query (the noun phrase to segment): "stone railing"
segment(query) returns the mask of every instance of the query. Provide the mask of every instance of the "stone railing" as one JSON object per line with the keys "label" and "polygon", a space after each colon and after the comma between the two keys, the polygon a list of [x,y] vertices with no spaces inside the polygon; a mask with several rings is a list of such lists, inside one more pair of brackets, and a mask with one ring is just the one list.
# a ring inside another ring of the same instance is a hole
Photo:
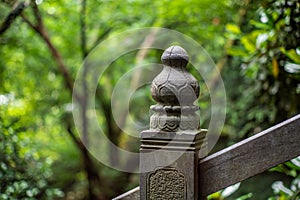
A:
{"label": "stone railing", "polygon": [[185,199],[189,200],[204,199],[210,194],[260,173],[279,164],[294,158],[300,155],[300,136],[299,132],[300,126],[300,114],[294,117],[249,138],[205,158],[200,160],[198,154],[203,154],[206,150],[206,130],[200,128],[200,117],[196,114],[198,107],[193,104],[198,97],[200,89],[197,80],[185,69],[188,62],[188,56],[185,50],[178,46],[172,46],[165,50],[162,56],[163,70],[152,82],[151,92],[153,99],[158,103],[151,107],[153,114],[150,119],[150,130],[142,131],[141,136],[140,161],[140,187],[134,189],[126,193],[115,198],[115,200],[139,199],[146,200],[166,200]]}

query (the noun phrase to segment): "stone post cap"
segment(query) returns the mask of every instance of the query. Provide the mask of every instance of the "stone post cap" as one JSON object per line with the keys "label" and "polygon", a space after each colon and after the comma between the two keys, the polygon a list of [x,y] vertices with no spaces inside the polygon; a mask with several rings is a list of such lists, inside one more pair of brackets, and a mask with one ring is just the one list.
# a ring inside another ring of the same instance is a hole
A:
{"label": "stone post cap", "polygon": [[164,68],[160,74],[153,80],[151,88],[151,94],[154,100],[163,105],[182,105],[180,106],[188,105],[192,105],[198,97],[200,90],[199,85],[196,79],[186,70],[186,66],[188,62],[189,58],[187,53],[182,47],[176,46],[171,46],[165,50],[161,58]]}
{"label": "stone post cap", "polygon": [[156,76],[151,85],[151,94],[153,99],[158,103],[150,108],[155,112],[150,119],[150,129],[156,129],[166,131],[199,130],[199,117],[194,113],[199,108],[193,104],[199,96],[200,90],[198,82],[186,69],[189,59],[187,52],[181,46],[171,46],[165,50],[161,57],[162,62],[164,66],[163,70]]}
{"label": "stone post cap", "polygon": [[189,57],[187,53],[182,47],[178,46],[172,46],[168,48],[164,51],[164,52],[161,57],[161,60],[163,64],[171,67],[186,67],[187,64],[189,60]]}

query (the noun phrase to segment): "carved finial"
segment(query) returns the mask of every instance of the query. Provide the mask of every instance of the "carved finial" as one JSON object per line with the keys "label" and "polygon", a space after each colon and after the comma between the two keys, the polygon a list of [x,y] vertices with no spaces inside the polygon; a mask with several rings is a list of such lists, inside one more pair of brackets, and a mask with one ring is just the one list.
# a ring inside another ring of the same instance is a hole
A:
{"label": "carved finial", "polygon": [[153,81],[151,87],[151,93],[153,98],[158,104],[151,107],[151,108],[155,113],[151,116],[150,123],[150,129],[153,129],[172,132],[188,130],[199,130],[199,118],[195,113],[199,107],[192,105],[198,97],[200,89],[197,80],[187,71],[186,67],[189,58],[188,55],[184,49],[178,46],[172,46],[165,50],[161,58],[164,67],[162,71]]}
{"label": "carved finial", "polygon": [[172,46],[168,48],[164,51],[164,52],[161,57],[161,60],[163,64],[171,67],[186,67],[187,64],[189,60],[189,57],[187,53],[182,47],[178,46]]}

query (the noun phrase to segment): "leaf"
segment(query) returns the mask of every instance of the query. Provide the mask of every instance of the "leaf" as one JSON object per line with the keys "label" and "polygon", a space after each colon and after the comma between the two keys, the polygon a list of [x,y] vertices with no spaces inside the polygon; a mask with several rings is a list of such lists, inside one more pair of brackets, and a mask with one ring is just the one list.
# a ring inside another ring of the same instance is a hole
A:
{"label": "leaf", "polygon": [[254,25],[256,28],[264,29],[265,30],[269,30],[273,28],[269,25],[264,23],[263,23],[252,20],[250,20],[250,24]]}
{"label": "leaf", "polygon": [[288,162],[286,162],[286,165],[291,168],[296,170],[300,170],[300,155],[299,157],[295,158]]}
{"label": "leaf", "polygon": [[279,164],[279,165],[268,170],[271,171],[279,172],[283,173],[287,173],[288,171],[284,166],[283,164]]}
{"label": "leaf", "polygon": [[283,193],[289,196],[292,196],[293,193],[289,188],[285,187],[282,181],[277,181],[272,184],[272,189],[273,189],[275,194],[282,193]]}
{"label": "leaf", "polygon": [[277,78],[279,73],[279,69],[277,59],[274,57],[272,60],[272,73],[275,78]]}
{"label": "leaf", "polygon": [[300,156],[297,157],[291,160],[292,163],[299,168],[300,171]]}
{"label": "leaf", "polygon": [[256,78],[259,70],[259,65],[257,63],[253,62],[251,63],[250,63],[244,71],[244,75],[253,79],[254,78]]}
{"label": "leaf", "polygon": [[300,64],[300,55],[298,54],[297,53],[295,49],[287,50],[286,50],[282,47],[279,49],[288,57],[293,61],[298,64]]}
{"label": "leaf", "polygon": [[238,184],[235,184],[231,186],[228,187],[222,191],[221,196],[225,198],[231,195],[235,192],[237,191],[240,186],[241,183],[236,183]]}
{"label": "leaf", "polygon": [[257,36],[256,43],[257,48],[261,48],[262,46],[266,46],[262,44],[265,44],[269,37],[268,34],[264,33],[263,33],[261,34],[260,34]]}
{"label": "leaf", "polygon": [[208,200],[219,199],[220,199],[221,195],[221,192],[219,191],[217,192],[216,192],[208,196]]}
{"label": "leaf", "polygon": [[252,193],[248,193],[248,194],[242,196],[236,199],[237,200],[244,200],[249,199],[254,195]]}
{"label": "leaf", "polygon": [[244,46],[250,53],[254,53],[256,51],[256,47],[255,45],[249,37],[245,36],[246,37],[242,37],[241,42]]}
{"label": "leaf", "polygon": [[236,56],[240,56],[244,57],[248,56],[248,54],[243,48],[239,47],[232,47],[228,49],[227,50],[227,54],[229,55]]}
{"label": "leaf", "polygon": [[299,64],[291,63],[287,62],[284,66],[285,71],[289,72],[290,73],[297,74],[295,73],[300,73],[300,66]]}
{"label": "leaf", "polygon": [[241,31],[239,27],[240,26],[238,26],[234,24],[227,24],[226,26],[226,30],[232,33],[239,34],[241,33]]}

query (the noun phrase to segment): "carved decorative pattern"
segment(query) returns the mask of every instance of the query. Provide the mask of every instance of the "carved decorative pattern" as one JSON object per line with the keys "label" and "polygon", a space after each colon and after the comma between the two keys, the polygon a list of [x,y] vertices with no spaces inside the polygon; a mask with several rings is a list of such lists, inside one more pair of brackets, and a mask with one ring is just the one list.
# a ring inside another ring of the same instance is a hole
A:
{"label": "carved decorative pattern", "polygon": [[169,132],[174,131],[178,131],[178,130],[182,131],[191,130],[197,130],[200,128],[199,125],[199,120],[200,122],[199,116],[194,113],[186,114],[179,114],[169,115],[161,113],[156,113],[151,116],[150,121],[150,126],[152,130],[161,130]]}
{"label": "carved decorative pattern", "polygon": [[154,100],[158,102],[158,104],[151,107],[154,112],[150,119],[150,129],[155,130],[160,130],[169,132],[173,132],[189,130],[198,130],[200,127],[200,117],[195,113],[199,108],[193,104],[199,95],[200,89],[197,80],[187,71],[186,66],[188,62],[188,56],[185,50],[178,46],[172,46],[165,50],[162,56],[162,62],[164,66],[163,70],[156,77],[153,81],[151,87],[151,93]]}
{"label": "carved decorative pattern", "polygon": [[148,175],[147,184],[147,200],[185,200],[186,198],[186,183],[184,175],[176,169],[174,168],[163,168],[155,171],[155,172]]}
{"label": "carved decorative pattern", "polygon": [[199,94],[199,87],[198,83],[194,77],[186,70],[185,66],[175,68],[168,66],[164,66],[164,68],[160,74],[153,80],[151,87],[151,93],[154,100],[161,104],[166,105],[192,105],[194,101],[198,98]]}

